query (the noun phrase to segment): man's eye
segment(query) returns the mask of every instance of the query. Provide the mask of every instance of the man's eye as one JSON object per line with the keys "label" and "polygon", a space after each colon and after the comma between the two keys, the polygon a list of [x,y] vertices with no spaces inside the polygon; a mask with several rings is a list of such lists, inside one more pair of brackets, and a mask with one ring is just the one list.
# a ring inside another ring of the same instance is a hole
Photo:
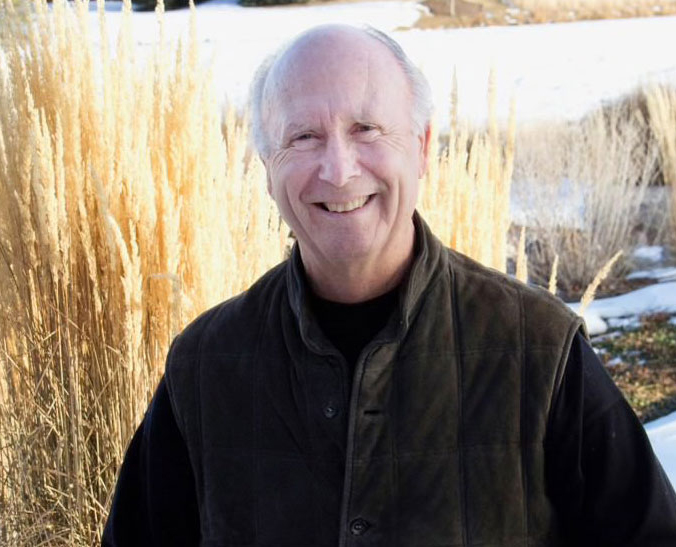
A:
{"label": "man's eye", "polygon": [[374,130],[375,130],[375,126],[368,124],[359,124],[356,128],[358,132],[368,132]]}
{"label": "man's eye", "polygon": [[299,149],[307,149],[311,148],[315,146],[316,138],[316,134],[311,132],[307,132],[305,133],[301,133],[292,137],[289,142],[289,146],[292,146]]}

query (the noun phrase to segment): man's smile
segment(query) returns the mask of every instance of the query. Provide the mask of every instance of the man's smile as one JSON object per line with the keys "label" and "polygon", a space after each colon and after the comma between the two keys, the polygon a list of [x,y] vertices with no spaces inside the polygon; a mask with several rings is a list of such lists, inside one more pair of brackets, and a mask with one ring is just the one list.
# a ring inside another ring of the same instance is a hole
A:
{"label": "man's smile", "polygon": [[361,196],[346,202],[322,202],[317,204],[325,210],[329,212],[342,213],[350,212],[361,208],[368,203],[375,194],[365,196]]}

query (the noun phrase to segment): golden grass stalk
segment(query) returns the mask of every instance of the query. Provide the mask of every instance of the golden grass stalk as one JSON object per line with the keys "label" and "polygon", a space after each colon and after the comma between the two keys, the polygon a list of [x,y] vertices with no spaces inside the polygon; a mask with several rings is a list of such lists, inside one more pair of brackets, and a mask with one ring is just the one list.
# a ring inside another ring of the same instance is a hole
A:
{"label": "golden grass stalk", "polygon": [[613,256],[599,271],[585,290],[581,299],[578,314],[582,317],[585,310],[593,300],[597,289],[601,282],[606,278],[617,261],[621,257],[623,253],[622,251],[618,251]]}
{"label": "golden grass stalk", "polygon": [[526,249],[525,227],[522,227],[520,233],[517,251],[516,269],[515,278],[524,283],[528,283],[528,267]]}
{"label": "golden grass stalk", "polygon": [[[426,176],[422,183],[419,208],[434,232],[447,245],[489,266],[502,271],[506,270],[506,239],[510,221],[509,204],[514,152],[515,124],[515,109],[512,101],[509,126],[503,143],[496,122],[494,77],[491,73],[489,80],[489,126],[487,131],[471,135],[466,125],[457,121],[457,86],[455,82],[452,94],[453,112],[448,146],[436,156],[430,154],[430,165]],[[438,130],[433,124],[432,143],[436,145]]]}
{"label": "golden grass stalk", "polygon": [[548,285],[548,289],[551,294],[556,295],[557,285],[557,275],[559,258],[558,254],[555,254]]}

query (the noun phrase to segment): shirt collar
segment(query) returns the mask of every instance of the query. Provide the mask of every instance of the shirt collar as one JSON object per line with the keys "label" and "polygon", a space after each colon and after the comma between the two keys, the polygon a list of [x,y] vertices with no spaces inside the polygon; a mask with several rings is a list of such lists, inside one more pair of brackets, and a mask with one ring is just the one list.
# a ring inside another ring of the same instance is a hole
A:
{"label": "shirt collar", "polygon": [[[416,210],[413,216],[416,254],[410,269],[400,285],[399,301],[396,312],[378,337],[384,342],[402,338],[408,329],[426,290],[441,271],[442,244],[432,233],[429,227]],[[289,303],[298,322],[302,340],[314,351],[321,354],[327,354],[335,352],[322,333],[313,315],[310,304],[310,287],[305,272],[297,243],[295,243],[287,267],[287,283]]]}

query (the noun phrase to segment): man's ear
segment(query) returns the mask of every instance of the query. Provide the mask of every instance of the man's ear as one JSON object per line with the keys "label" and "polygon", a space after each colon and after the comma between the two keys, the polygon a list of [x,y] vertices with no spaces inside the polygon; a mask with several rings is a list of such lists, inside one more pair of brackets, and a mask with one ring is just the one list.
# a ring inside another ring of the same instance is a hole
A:
{"label": "man's ear", "polygon": [[259,154],[259,157],[261,161],[264,166],[266,175],[266,182],[267,190],[268,194],[272,197],[272,185],[270,176],[266,160],[263,156]]}
{"label": "man's ear", "polygon": [[429,159],[429,150],[431,135],[431,124],[428,122],[425,127],[424,131],[418,136],[419,142],[419,168],[418,177],[423,178],[427,171]]}

